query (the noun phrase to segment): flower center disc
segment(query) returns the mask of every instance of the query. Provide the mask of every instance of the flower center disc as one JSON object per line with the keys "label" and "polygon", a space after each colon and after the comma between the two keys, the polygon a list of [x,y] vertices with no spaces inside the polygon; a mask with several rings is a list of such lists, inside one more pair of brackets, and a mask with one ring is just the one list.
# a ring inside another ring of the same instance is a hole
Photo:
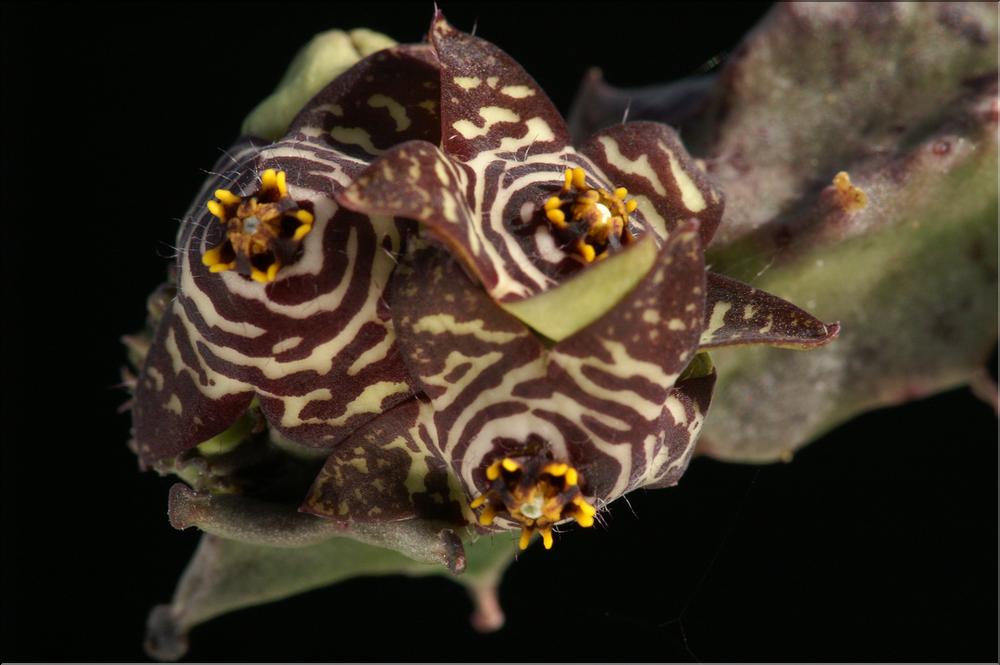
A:
{"label": "flower center disc", "polygon": [[490,484],[489,489],[470,504],[472,510],[484,506],[479,518],[480,524],[490,526],[498,515],[522,524],[520,548],[526,549],[535,530],[541,534],[545,548],[550,549],[553,543],[551,526],[565,519],[573,519],[584,527],[592,527],[596,510],[581,495],[578,471],[569,465],[535,457],[525,458],[507,458],[494,461],[486,470],[486,477]]}
{"label": "flower center disc", "polygon": [[207,209],[227,227],[226,238],[221,244],[203,253],[202,262],[212,273],[234,270],[260,283],[273,282],[281,266],[291,263],[297,255],[303,238],[311,231],[314,219],[311,212],[302,208],[288,195],[285,172],[268,169],[261,174],[261,186],[252,196],[244,198],[224,189],[215,190],[215,199],[207,203]]}
{"label": "flower center disc", "polygon": [[566,170],[564,184],[559,194],[549,197],[544,204],[545,216],[557,237],[572,248],[585,264],[606,258],[609,253],[631,243],[635,239],[628,228],[629,216],[637,207],[636,200],[626,200],[627,190],[621,186],[612,192],[598,188],[592,188],[587,184],[585,171],[579,167]]}

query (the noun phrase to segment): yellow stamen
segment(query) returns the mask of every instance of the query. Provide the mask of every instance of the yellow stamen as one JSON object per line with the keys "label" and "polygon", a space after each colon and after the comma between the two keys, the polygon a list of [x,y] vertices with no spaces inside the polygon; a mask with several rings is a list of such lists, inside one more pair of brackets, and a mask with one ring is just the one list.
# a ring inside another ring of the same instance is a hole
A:
{"label": "yellow stamen", "polygon": [[267,279],[268,282],[272,282],[275,278],[278,271],[281,265],[276,261],[270,265],[266,273]]}
{"label": "yellow stamen", "polygon": [[298,241],[305,237],[308,234],[312,227],[310,224],[301,224],[296,230],[293,235],[293,240]]}
{"label": "yellow stamen", "polygon": [[232,262],[227,264],[219,263],[212,265],[209,269],[210,273],[217,273],[222,272],[236,268],[236,262]]}
{"label": "yellow stamen", "polygon": [[580,190],[583,190],[587,188],[586,181],[586,173],[582,167],[577,167],[573,169],[572,178],[572,183],[574,187]]}
{"label": "yellow stamen", "polygon": [[206,205],[211,214],[223,221],[225,221],[225,212],[223,207],[218,201],[212,200],[208,201]]}
{"label": "yellow stamen", "polygon": [[261,190],[265,191],[277,187],[277,175],[273,169],[266,169],[261,175]]}
{"label": "yellow stamen", "polygon": [[548,199],[544,205],[544,209],[547,211],[558,209],[562,204],[562,200],[557,196],[553,196]]}
{"label": "yellow stamen", "polygon": [[222,250],[222,246],[208,250],[202,255],[202,261],[203,265],[210,267],[220,264]]}
{"label": "yellow stamen", "polygon": [[635,211],[638,205],[637,200],[633,199],[626,202],[625,206],[628,213],[631,213]]}
{"label": "yellow stamen", "polygon": [[488,480],[497,480],[500,476],[500,462],[498,461],[492,464],[487,468],[486,472],[486,476]]}
{"label": "yellow stamen", "polygon": [[513,472],[519,470],[520,466],[515,460],[508,458],[504,458],[501,463],[503,468],[509,472]]}
{"label": "yellow stamen", "polygon": [[479,520],[481,525],[485,526],[489,526],[493,523],[496,512],[492,506],[487,505],[481,514]]}
{"label": "yellow stamen", "polygon": [[594,507],[587,502],[583,497],[578,496],[573,500],[573,504],[584,514],[591,516],[595,515],[597,511]]}
{"label": "yellow stamen", "polygon": [[268,281],[267,274],[264,272],[256,268],[252,268],[251,274],[251,278],[256,282],[266,284]]}
{"label": "yellow stamen", "polygon": [[310,225],[314,222],[314,217],[309,211],[303,210],[298,210],[294,213],[297,219],[304,224]]}
{"label": "yellow stamen", "polygon": [[532,531],[529,527],[523,527],[521,533],[519,541],[519,548],[522,550],[526,550],[531,541]]}
{"label": "yellow stamen", "polygon": [[276,178],[276,182],[279,193],[281,197],[287,196],[286,173],[283,171],[278,171]]}
{"label": "yellow stamen", "polygon": [[569,467],[566,463],[554,463],[545,467],[544,472],[548,473],[556,477],[564,475],[567,471]]}
{"label": "yellow stamen", "polygon": [[619,187],[614,190],[614,195],[619,199],[625,200],[624,199],[626,195],[627,197],[628,191],[625,187]]}
{"label": "yellow stamen", "polygon": [[226,205],[234,205],[240,203],[241,199],[240,197],[225,189],[217,189],[214,194],[217,199]]}
{"label": "yellow stamen", "polygon": [[573,170],[568,168],[567,168],[565,172],[564,179],[564,184],[562,190],[563,192],[567,192],[571,189],[573,178]]}
{"label": "yellow stamen", "polygon": [[566,226],[565,219],[565,215],[563,211],[559,209],[547,210],[546,217],[559,228],[563,228]]}
{"label": "yellow stamen", "polygon": [[578,473],[575,468],[569,467],[566,472],[565,477],[567,485],[572,486],[576,485],[578,482]]}
{"label": "yellow stamen", "polygon": [[595,249],[592,246],[581,240],[577,247],[580,253],[584,260],[588,263],[593,261],[596,255]]}
{"label": "yellow stamen", "polygon": [[470,508],[475,509],[479,507],[485,503],[487,499],[486,494],[479,496],[470,503]]}
{"label": "yellow stamen", "polygon": [[541,534],[543,541],[544,548],[547,550],[551,549],[553,544],[553,540],[551,528],[548,527],[539,529],[539,533]]}

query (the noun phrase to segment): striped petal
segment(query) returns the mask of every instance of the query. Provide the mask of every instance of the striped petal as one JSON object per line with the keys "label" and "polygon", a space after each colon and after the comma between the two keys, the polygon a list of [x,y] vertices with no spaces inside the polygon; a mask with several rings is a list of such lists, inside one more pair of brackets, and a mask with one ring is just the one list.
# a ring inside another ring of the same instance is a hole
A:
{"label": "striped petal", "polygon": [[136,385],[132,409],[133,431],[139,457],[143,465],[150,466],[160,459],[172,457],[225,431],[248,409],[254,394],[251,387],[220,377],[206,365],[174,311],[180,306],[174,301],[164,312]]}
{"label": "striped petal", "polygon": [[786,348],[807,349],[822,346],[832,341],[839,335],[840,323],[825,324],[803,310],[782,299],[738,281],[710,272],[707,280],[708,288],[705,327],[701,335],[700,348],[708,348],[759,344]]}
{"label": "striped petal", "polygon": [[445,152],[463,162],[478,161],[483,153],[518,153],[530,147],[532,152],[557,152],[569,144],[569,134],[563,118],[543,91],[515,60],[493,44],[469,34],[455,30],[438,10],[430,30],[430,40],[440,62],[442,103],[441,114],[443,146]]}
{"label": "striped petal", "polygon": [[668,394],[661,417],[660,426],[662,437],[651,460],[643,486],[652,489],[675,486],[686,469],[695,449],[694,445],[701,431],[711,401],[716,380],[716,372],[707,354],[702,353],[692,363],[692,371],[685,371],[686,378],[681,378]]}
{"label": "striped petal", "polygon": [[712,185],[704,172],[688,154],[674,130],[664,124],[649,122],[631,122],[610,127],[594,135],[581,146],[580,151],[602,169],[609,179],[627,188],[638,204],[646,220],[661,238],[668,237],[675,227],[684,220],[697,219],[700,223],[702,246],[708,246],[721,220],[724,204],[722,192]]}
{"label": "striped petal", "polygon": [[303,511],[341,522],[383,522],[417,518],[463,523],[464,496],[460,490],[454,491],[448,467],[432,452],[433,448],[426,439],[430,436],[427,428],[420,426],[421,414],[429,408],[416,399],[412,399],[383,414],[339,445],[327,460],[302,506]]}
{"label": "striped petal", "polygon": [[403,45],[379,51],[362,60],[318,93],[291,123],[287,139],[299,134],[304,138],[321,143],[347,156],[367,161],[395,145],[411,140],[422,140],[438,143],[441,135],[438,107],[440,96],[438,65],[430,47],[425,45]]}

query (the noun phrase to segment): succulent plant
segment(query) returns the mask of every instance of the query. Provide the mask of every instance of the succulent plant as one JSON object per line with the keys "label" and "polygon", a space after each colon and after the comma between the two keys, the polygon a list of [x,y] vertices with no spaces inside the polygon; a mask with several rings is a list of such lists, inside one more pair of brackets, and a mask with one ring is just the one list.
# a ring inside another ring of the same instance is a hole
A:
{"label": "succulent plant", "polygon": [[758,344],[806,349],[826,345],[840,331],[776,296],[705,269],[704,251],[723,217],[723,193],[689,155],[672,129],[655,122],[612,125],[573,148],[566,125],[542,90],[508,55],[484,40],[457,31],[437,14],[425,45],[392,46],[374,52],[347,69],[322,46],[340,39],[323,35],[302,53],[279,90],[248,119],[245,134],[219,162],[182,221],[174,277],[150,298],[149,334],[128,337],[133,363],[140,367],[132,402],[135,450],[143,467],[183,479],[170,492],[170,523],[207,532],[171,603],[150,615],[150,652],[164,658],[178,657],[189,627],[227,611],[357,575],[389,572],[457,574],[480,605],[475,622],[488,629],[502,621],[493,589],[504,565],[538,533],[545,549],[554,544],[553,528],[570,521],[590,527],[608,503],[636,488],[676,484],[691,457],[717,379],[707,349]]}
{"label": "succulent plant", "polygon": [[794,3],[778,5],[728,58],[720,73],[643,89],[623,90],[610,87],[594,72],[581,89],[570,117],[574,133],[580,136],[627,116],[678,125],[687,144],[728,199],[723,221],[706,259],[714,268],[841,321],[845,331],[838,343],[809,354],[787,354],[766,349],[727,349],[713,355],[720,372],[713,409],[698,451],[722,460],[748,462],[787,461],[796,450],[857,413],[971,383],[996,409],[997,391],[985,368],[997,339],[997,16],[995,7],[981,3]]}

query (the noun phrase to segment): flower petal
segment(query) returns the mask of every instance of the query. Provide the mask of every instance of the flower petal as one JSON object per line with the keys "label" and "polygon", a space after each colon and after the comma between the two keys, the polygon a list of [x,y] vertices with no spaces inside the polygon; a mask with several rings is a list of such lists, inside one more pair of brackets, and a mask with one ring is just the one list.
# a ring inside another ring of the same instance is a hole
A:
{"label": "flower petal", "polygon": [[432,236],[444,244],[466,264],[483,284],[496,283],[497,277],[491,263],[479,259],[486,250],[481,230],[463,194],[467,174],[433,144],[421,141],[413,141],[397,146],[377,160],[346,189],[337,195],[337,200],[347,208],[370,213],[397,216],[420,221],[427,226]]}
{"label": "flower petal", "polygon": [[702,333],[700,347],[705,348],[759,344],[789,348],[806,349],[826,345],[838,336],[840,329],[839,323],[825,324],[803,310],[780,298],[733,279],[709,272],[705,327]]}
{"label": "flower petal", "polygon": [[142,465],[152,465],[160,459],[172,457],[223,432],[249,408],[254,393],[249,387],[219,376],[207,366],[193,345],[185,327],[176,319],[175,310],[180,306],[174,301],[164,313],[136,385],[132,410],[133,430],[138,454]]}
{"label": "flower petal", "polygon": [[662,441],[658,442],[658,446],[647,471],[646,479],[640,485],[650,488],[661,488],[675,485],[686,469],[695,449],[695,443],[701,431],[712,397],[717,375],[708,354],[700,353],[684,375],[670,391],[666,399],[660,423]]}
{"label": "flower petal", "polygon": [[564,120],[546,95],[533,79],[515,60],[491,43],[454,29],[438,10],[431,27],[430,39],[440,61],[442,106],[441,111],[443,147],[446,153],[463,162],[473,161],[482,153],[495,151],[512,153],[530,147],[532,152],[556,152],[569,145],[569,135]]}
{"label": "flower petal", "polygon": [[460,490],[455,497],[452,491],[448,467],[432,453],[423,437],[428,436],[427,430],[418,426],[423,407],[416,398],[387,411],[339,445],[327,460],[300,510],[341,522],[384,522],[415,518],[432,519],[455,523],[467,522],[463,514],[464,498]]}
{"label": "flower petal", "polygon": [[325,144],[343,154],[366,162],[394,145],[410,140],[424,140],[436,143],[440,140],[440,119],[438,108],[440,94],[438,67],[430,46],[405,45],[382,50],[362,60],[318,93],[292,122],[285,140],[304,139]]}
{"label": "flower petal", "polygon": [[[528,329],[497,306],[485,292],[464,275],[459,265],[444,252],[434,247],[412,247],[394,275],[390,295],[390,303],[400,351],[418,387],[430,398],[433,409],[429,430],[435,438],[434,444],[442,458],[454,462],[456,472],[463,468],[460,459],[469,445],[489,421],[527,413],[532,400],[517,397],[515,384],[544,377],[543,345]],[[475,486],[467,474],[463,479],[470,493]]]}
{"label": "flower petal", "polygon": [[638,209],[661,238],[668,237],[682,220],[697,219],[700,223],[702,246],[708,246],[720,222],[724,207],[723,195],[720,190],[712,185],[707,176],[688,154],[674,130],[663,124],[648,122],[633,122],[613,126],[598,132],[582,145],[580,150],[604,171],[609,179],[626,187],[639,204]]}

